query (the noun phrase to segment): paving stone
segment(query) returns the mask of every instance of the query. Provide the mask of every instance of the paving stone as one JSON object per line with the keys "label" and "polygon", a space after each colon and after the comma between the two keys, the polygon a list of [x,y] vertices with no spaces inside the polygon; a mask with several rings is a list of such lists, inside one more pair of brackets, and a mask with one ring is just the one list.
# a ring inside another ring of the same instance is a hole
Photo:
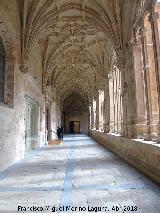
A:
{"label": "paving stone", "polygon": [[[160,196],[160,187],[152,182],[135,169],[131,167],[121,159],[85,135],[66,135],[62,144],[43,147],[27,158],[20,162],[12,168],[12,167],[0,174],[0,213],[11,213],[18,212],[18,206],[29,207],[35,206],[44,208],[43,212],[52,212],[53,208],[57,208],[57,212],[60,212],[57,207],[77,207],[77,212],[83,212],[81,208],[86,208],[86,212],[95,212],[98,208],[98,212],[113,212],[122,213],[126,212],[147,213],[160,213],[160,208],[159,204]],[[65,209],[63,212],[73,212],[73,211]],[[27,212],[34,212],[27,208]],[[134,212],[132,208],[138,208]],[[46,207],[50,208],[47,211]],[[128,210],[124,211],[126,207]]]}

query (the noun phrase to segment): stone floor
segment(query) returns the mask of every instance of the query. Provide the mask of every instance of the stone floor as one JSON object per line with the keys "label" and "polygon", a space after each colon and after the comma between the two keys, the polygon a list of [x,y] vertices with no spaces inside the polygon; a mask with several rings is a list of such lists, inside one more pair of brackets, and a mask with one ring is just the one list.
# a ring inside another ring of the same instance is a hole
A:
{"label": "stone floor", "polygon": [[25,159],[14,165],[0,174],[0,213],[29,212],[112,212],[116,212],[120,213],[125,212],[148,213],[160,213],[160,187],[156,185],[133,168],[127,164],[121,159],[85,135],[66,135],[63,144],[44,147],[28,155]]}

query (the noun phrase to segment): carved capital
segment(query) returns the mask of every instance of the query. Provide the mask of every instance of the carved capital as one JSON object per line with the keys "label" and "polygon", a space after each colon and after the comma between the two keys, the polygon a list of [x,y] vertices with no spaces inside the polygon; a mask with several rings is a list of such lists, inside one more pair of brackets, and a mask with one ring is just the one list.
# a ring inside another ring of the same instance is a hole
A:
{"label": "carved capital", "polygon": [[126,68],[127,63],[126,65],[126,59],[124,57],[120,57],[118,61],[118,65],[117,63],[119,69],[122,71],[124,71]]}
{"label": "carved capital", "polygon": [[22,73],[27,73],[28,72],[28,68],[25,64],[21,64],[20,63],[19,68]]}
{"label": "carved capital", "polygon": [[151,24],[153,22],[153,18],[151,12],[148,17],[148,20]]}
{"label": "carved capital", "polygon": [[[43,91],[45,95],[48,99],[49,100],[55,101],[56,99],[56,93],[55,89],[49,86],[48,86],[44,88]],[[58,100],[58,99],[57,98],[57,100]]]}
{"label": "carved capital", "polygon": [[128,83],[126,82],[125,81],[122,87],[121,94],[122,98],[125,98],[127,94],[128,90]]}
{"label": "carved capital", "polygon": [[126,58],[131,56],[129,55],[132,55],[133,51],[133,49],[134,41],[132,40],[127,44],[126,45],[125,52],[126,56]]}

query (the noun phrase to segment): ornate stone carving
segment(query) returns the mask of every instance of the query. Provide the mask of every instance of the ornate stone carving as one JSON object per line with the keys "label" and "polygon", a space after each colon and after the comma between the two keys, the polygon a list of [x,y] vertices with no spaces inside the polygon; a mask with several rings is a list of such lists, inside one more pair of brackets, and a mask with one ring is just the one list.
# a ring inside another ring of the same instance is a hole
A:
{"label": "ornate stone carving", "polygon": [[25,64],[21,64],[20,63],[19,68],[22,73],[27,73],[28,72],[28,68]]}
{"label": "ornate stone carving", "polygon": [[4,103],[9,106],[12,107],[14,103],[14,75],[15,59],[15,55],[14,48],[15,48],[13,44],[13,40],[9,31],[6,24],[5,23],[0,16],[0,35],[2,39],[4,45],[5,51],[5,80],[4,97]]}
{"label": "ornate stone carving", "polygon": [[128,90],[128,83],[126,82],[125,81],[122,87],[121,94],[122,98],[125,98],[127,94]]}

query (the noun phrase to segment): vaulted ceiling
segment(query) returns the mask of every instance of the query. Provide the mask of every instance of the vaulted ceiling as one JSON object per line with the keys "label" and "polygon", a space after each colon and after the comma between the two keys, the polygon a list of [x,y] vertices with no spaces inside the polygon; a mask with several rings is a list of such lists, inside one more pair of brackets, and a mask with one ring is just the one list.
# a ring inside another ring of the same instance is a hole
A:
{"label": "vaulted ceiling", "polygon": [[86,98],[93,96],[95,90],[103,85],[104,81],[109,71],[109,64],[114,50],[118,52],[122,50],[130,39],[132,34],[132,25],[134,21],[136,10],[138,8],[139,0],[23,0],[25,1],[18,0],[21,13],[23,28],[23,43],[22,47],[23,53],[23,63],[27,62],[31,50],[34,42],[38,42],[40,46],[43,62],[43,86],[47,87],[48,86],[52,87],[60,99],[64,100],[71,93],[76,92]]}

